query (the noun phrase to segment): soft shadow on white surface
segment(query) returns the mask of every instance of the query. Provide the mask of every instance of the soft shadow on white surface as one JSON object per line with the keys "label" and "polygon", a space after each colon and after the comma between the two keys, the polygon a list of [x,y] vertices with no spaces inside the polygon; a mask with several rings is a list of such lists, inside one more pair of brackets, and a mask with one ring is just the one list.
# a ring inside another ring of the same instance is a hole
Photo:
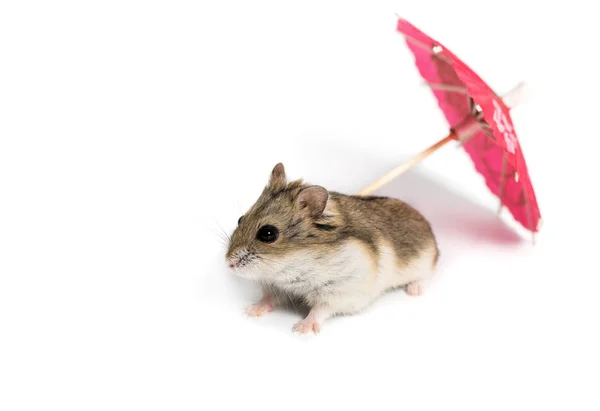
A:
{"label": "soft shadow on white surface", "polygon": [[492,211],[478,204],[467,197],[440,182],[428,177],[414,169],[407,172],[380,190],[378,194],[399,198],[415,207],[429,219],[438,237],[443,240],[454,241],[460,238],[466,241],[483,241],[501,244],[516,244],[522,241],[521,237],[500,218],[495,215]]}

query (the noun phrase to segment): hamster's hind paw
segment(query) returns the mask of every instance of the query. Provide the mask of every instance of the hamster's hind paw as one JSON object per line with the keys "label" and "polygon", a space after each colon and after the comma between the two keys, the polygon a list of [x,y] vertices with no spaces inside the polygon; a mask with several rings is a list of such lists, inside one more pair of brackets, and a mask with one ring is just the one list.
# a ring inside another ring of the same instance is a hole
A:
{"label": "hamster's hind paw", "polygon": [[406,293],[411,296],[421,296],[423,293],[423,288],[421,284],[417,282],[412,282],[406,285]]}

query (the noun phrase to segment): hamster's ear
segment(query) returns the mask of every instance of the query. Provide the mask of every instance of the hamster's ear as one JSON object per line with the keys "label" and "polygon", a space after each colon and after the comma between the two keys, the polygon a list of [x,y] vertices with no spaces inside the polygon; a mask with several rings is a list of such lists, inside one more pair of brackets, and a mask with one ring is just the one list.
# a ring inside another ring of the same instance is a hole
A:
{"label": "hamster's ear", "polygon": [[310,186],[301,190],[296,199],[297,203],[300,207],[309,217],[314,218],[320,217],[324,211],[328,202],[329,194],[327,190],[320,186]]}
{"label": "hamster's ear", "polygon": [[269,185],[273,188],[277,189],[285,187],[287,183],[287,179],[284,166],[282,163],[278,163],[273,169],[270,176]]}

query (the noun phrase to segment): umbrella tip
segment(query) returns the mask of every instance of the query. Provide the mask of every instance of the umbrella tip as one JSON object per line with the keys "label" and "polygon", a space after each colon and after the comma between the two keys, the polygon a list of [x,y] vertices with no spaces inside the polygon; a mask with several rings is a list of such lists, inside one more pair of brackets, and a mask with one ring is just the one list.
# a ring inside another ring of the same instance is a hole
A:
{"label": "umbrella tip", "polygon": [[511,109],[523,103],[526,99],[528,92],[529,87],[523,81],[519,83],[512,89],[502,97],[503,102]]}

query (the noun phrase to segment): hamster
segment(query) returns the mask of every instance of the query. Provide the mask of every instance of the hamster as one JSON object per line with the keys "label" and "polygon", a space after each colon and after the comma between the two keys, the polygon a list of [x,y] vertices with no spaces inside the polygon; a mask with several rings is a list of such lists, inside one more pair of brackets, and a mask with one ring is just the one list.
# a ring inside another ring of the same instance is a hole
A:
{"label": "hamster", "polygon": [[302,179],[288,181],[283,163],[278,163],[272,170],[269,180],[258,200],[240,219],[230,238],[225,256],[228,265],[239,277],[260,282],[263,294],[261,300],[246,309],[249,316],[260,316],[283,304],[300,302],[308,309],[306,317],[293,326],[293,331],[299,333],[318,333],[327,319],[336,315],[352,315],[364,309],[386,291],[402,287],[411,296],[421,295],[423,290],[422,282],[433,274],[440,255],[437,242],[429,222],[417,210],[397,199],[385,197],[347,195],[327,190],[321,186],[304,183]]}

